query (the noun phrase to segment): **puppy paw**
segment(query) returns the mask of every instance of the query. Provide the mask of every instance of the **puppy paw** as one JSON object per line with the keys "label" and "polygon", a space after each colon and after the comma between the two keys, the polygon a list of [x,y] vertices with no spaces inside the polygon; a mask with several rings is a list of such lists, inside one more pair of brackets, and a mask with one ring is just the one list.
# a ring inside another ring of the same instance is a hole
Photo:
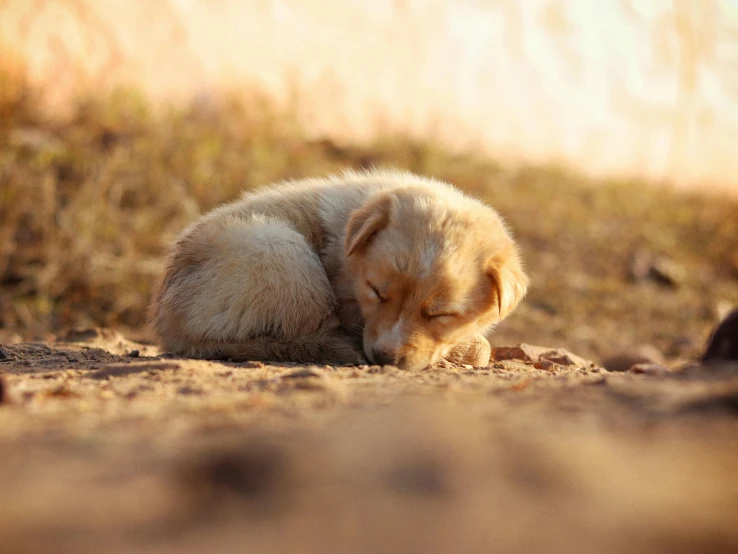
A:
{"label": "puppy paw", "polygon": [[480,335],[471,335],[468,339],[452,348],[446,357],[447,360],[453,363],[471,365],[474,367],[485,367],[489,365],[491,353],[491,347],[487,339]]}
{"label": "puppy paw", "polygon": [[324,362],[331,365],[346,366],[362,365],[368,363],[362,352],[351,338],[342,334],[332,335],[324,351]]}
{"label": "puppy paw", "polygon": [[353,366],[364,365],[368,363],[364,356],[352,349],[346,349],[345,351],[337,352],[335,357],[333,360],[333,365],[346,366]]}

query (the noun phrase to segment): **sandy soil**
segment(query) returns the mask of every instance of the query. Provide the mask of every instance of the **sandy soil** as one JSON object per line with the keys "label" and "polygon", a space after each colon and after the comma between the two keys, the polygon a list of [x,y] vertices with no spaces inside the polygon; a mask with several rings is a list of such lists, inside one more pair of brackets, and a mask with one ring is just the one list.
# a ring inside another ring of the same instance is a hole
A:
{"label": "sandy soil", "polygon": [[0,418],[0,552],[338,552],[603,552],[738,552],[738,365],[667,369],[644,365],[615,374],[566,352],[534,347],[498,349],[489,368],[444,367],[414,373],[380,366],[344,367],[218,363],[169,358],[110,331],[69,335],[70,342],[5,346],[0,349],[2,388]]}

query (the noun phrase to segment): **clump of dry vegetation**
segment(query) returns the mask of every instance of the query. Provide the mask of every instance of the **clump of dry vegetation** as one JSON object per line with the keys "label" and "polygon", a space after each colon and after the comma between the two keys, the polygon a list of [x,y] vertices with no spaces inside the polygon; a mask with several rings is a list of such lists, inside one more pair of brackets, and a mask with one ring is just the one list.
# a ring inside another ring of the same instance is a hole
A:
{"label": "clump of dry vegetation", "polygon": [[[307,140],[292,113],[281,111],[259,96],[224,96],[181,107],[155,108],[135,91],[119,90],[103,96],[80,98],[68,113],[56,116],[41,109],[40,92],[29,86],[21,70],[0,73],[0,340],[42,339],[69,326],[105,325],[142,331],[150,289],[166,244],[190,221],[214,205],[236,198],[242,190],[284,178],[326,173],[350,166],[388,165],[437,176],[489,201],[506,217],[523,246],[534,285],[528,300],[498,333],[498,340],[555,343],[594,356],[648,342],[673,357],[694,355],[721,309],[738,303],[738,204],[725,198],[681,193],[639,182],[594,181],[554,167],[508,168],[476,153],[451,153],[434,144],[399,136],[382,136],[366,146],[339,145],[329,140]],[[664,279],[632,277],[634,258],[666,260],[674,271]]]}

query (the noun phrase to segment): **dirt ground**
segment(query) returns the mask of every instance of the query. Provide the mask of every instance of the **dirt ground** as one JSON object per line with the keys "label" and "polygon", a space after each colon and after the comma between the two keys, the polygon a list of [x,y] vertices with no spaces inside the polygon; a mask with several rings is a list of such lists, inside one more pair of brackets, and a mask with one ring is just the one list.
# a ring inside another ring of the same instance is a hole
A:
{"label": "dirt ground", "polygon": [[665,368],[649,364],[615,374],[567,352],[526,346],[496,349],[490,368],[449,367],[413,372],[378,366],[346,367],[219,363],[169,358],[111,331],[89,330],[53,344],[20,344],[1,348],[2,396],[0,411],[0,552],[24,553],[65,552],[336,552],[496,552],[738,552],[738,364]]}

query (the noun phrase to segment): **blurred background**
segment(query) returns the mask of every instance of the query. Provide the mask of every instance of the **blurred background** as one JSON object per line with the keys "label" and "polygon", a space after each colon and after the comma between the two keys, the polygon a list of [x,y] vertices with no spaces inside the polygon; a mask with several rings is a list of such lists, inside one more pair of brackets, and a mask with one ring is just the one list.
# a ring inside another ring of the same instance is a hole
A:
{"label": "blurred background", "polygon": [[391,165],[446,179],[489,202],[505,216],[522,245],[534,285],[527,300],[493,338],[497,344],[524,342],[566,347],[597,360],[626,350],[672,361],[692,358],[701,350],[710,328],[738,302],[738,6],[734,0],[529,0],[325,0],[321,2],[206,0],[0,0],[0,341],[47,340],[71,326],[114,326],[139,339],[146,339],[145,306],[166,245],[191,220],[218,203],[236,198],[241,190],[283,178],[323,174],[349,166]]}

